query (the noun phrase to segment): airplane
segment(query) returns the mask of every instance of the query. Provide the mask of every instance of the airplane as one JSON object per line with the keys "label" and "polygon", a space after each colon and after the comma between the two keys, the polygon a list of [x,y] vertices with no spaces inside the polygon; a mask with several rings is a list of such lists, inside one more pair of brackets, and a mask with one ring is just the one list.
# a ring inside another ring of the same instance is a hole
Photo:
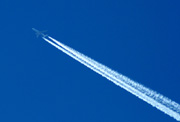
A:
{"label": "airplane", "polygon": [[47,31],[40,31],[34,28],[31,29],[36,32],[37,37],[42,36],[43,37],[47,37],[49,35],[43,33]]}

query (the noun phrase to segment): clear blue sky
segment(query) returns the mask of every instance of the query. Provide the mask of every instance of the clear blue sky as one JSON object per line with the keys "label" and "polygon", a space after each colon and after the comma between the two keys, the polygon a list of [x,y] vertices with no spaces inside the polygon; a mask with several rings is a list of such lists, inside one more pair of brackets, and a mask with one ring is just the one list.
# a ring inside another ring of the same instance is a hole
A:
{"label": "clear blue sky", "polygon": [[137,0],[79,0],[32,0],[28,1],[22,0],[0,0],[0,33],[1,37],[0,52],[1,59],[0,62],[0,121],[3,122],[130,122],[134,121],[141,122],[175,122],[174,119],[163,113],[97,74],[53,47],[40,38],[36,38],[35,33],[30,29],[33,27],[42,30],[48,30],[48,34],[54,38],[119,72],[140,83],[162,94],[179,103],[180,103],[180,79],[180,12],[180,0],[172,0],[153,0],[149,1]]}

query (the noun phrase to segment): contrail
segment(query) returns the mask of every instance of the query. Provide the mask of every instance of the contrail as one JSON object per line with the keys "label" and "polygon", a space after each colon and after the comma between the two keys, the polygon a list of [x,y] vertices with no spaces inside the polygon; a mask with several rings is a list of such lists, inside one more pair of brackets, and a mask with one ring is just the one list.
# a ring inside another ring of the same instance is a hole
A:
{"label": "contrail", "polygon": [[179,121],[180,121],[180,106],[179,104],[160,94],[134,81],[123,75],[118,73],[119,72],[114,71],[106,66],[105,66],[77,51],[63,44],[49,36],[48,37],[48,38],[43,37],[43,39],[57,48],[73,58],[86,66],[104,77],[108,79],[117,85],[123,88],[134,95],[150,104],[160,110]]}

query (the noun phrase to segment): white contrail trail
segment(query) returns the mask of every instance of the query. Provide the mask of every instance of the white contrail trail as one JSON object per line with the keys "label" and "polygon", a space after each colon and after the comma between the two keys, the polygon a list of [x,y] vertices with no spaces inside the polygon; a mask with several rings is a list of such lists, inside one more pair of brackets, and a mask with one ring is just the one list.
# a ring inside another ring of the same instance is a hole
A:
{"label": "white contrail trail", "polygon": [[43,39],[62,51],[81,63],[88,67],[94,71],[105,77],[117,85],[123,88],[129,92],[133,94],[143,100],[160,110],[179,121],[180,121],[180,105],[177,103],[152,90],[147,88],[140,84],[136,82],[131,80],[125,76],[116,72],[92,59],[71,48],[59,42],[51,37],[47,37],[50,39],[44,38]]}

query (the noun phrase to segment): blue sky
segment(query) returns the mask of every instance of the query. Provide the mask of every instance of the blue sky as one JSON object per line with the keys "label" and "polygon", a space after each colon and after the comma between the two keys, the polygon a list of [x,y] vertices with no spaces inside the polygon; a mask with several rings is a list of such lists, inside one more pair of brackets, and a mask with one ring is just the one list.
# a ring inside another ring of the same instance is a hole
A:
{"label": "blue sky", "polygon": [[155,0],[150,1],[132,0],[125,1],[105,0],[94,0],[88,1],[78,0],[74,1],[70,0],[50,0],[34,0],[28,1],[18,0],[14,1],[6,0],[0,0],[0,13],[1,17],[0,24],[1,39],[0,52],[1,57],[0,70],[0,121],[5,122],[17,121],[20,122],[37,122],[41,121],[48,122],[93,122],[128,122],[132,121],[145,122],[160,121],[173,122],[175,120],[156,109],[119,87],[84,66],[53,47],[40,38],[36,38],[35,33],[30,29],[33,27],[42,30],[48,30],[48,34],[54,38],[119,72],[140,83],[162,94],[179,103],[180,103],[179,92],[180,80],[180,58],[179,53],[180,27],[179,0],[172,1],[168,0],[163,1]]}

